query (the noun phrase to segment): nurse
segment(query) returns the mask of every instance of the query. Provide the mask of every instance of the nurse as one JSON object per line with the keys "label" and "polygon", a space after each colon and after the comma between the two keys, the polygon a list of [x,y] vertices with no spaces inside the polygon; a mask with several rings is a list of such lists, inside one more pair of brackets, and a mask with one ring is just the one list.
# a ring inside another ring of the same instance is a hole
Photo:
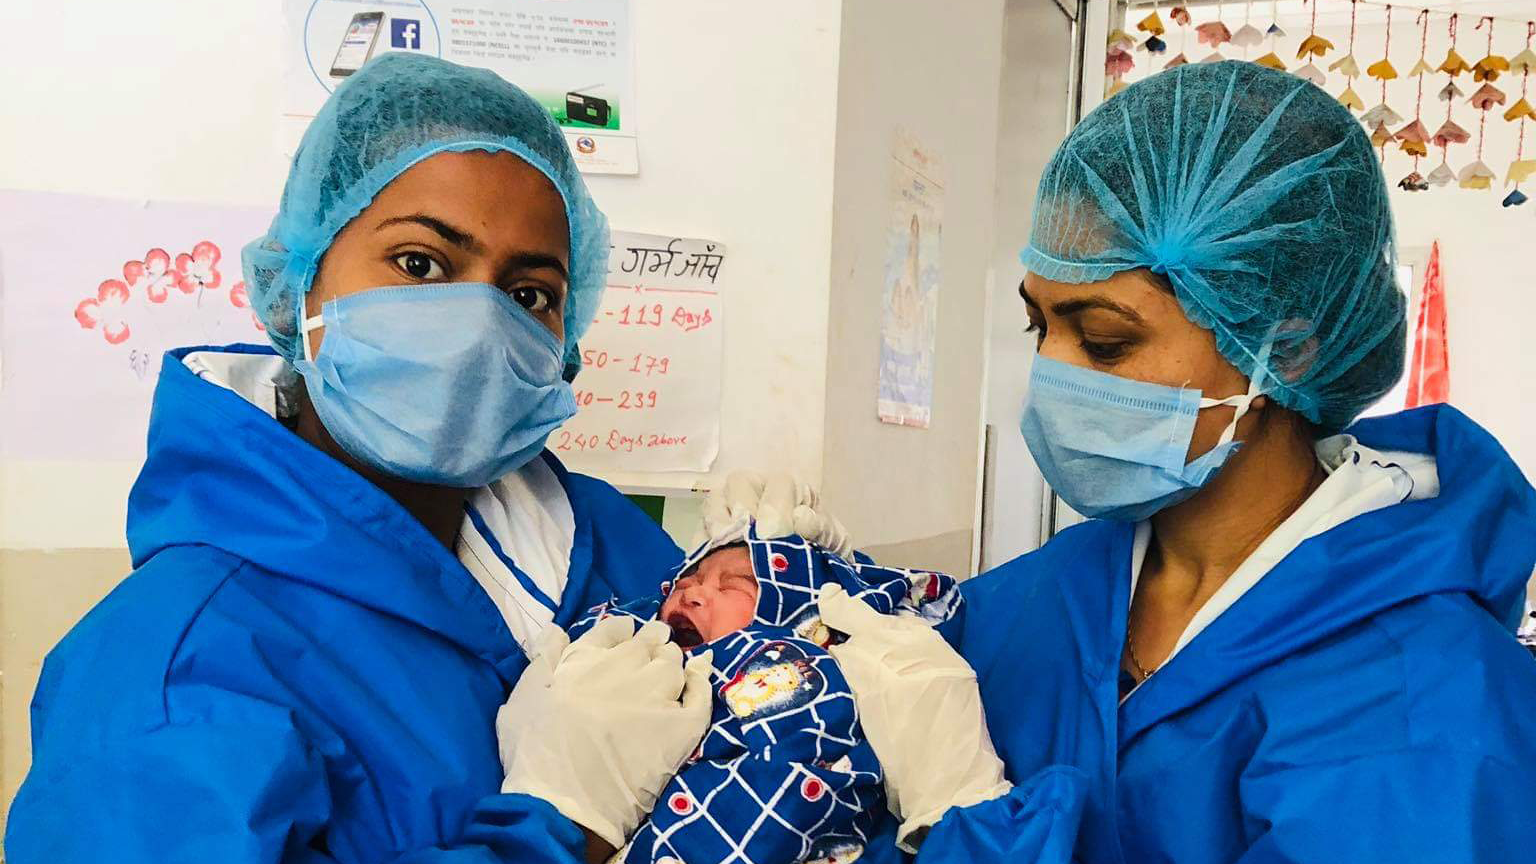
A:
{"label": "nurse", "polygon": [[1394,282],[1395,252],[1386,189],[1370,143],[1352,116],[1314,85],[1249,63],[1186,65],[1135,84],[1083,120],[1053,158],[1041,182],[1021,293],[1040,341],[1021,429],[1048,483],[1076,510],[1095,518],[965,586],[968,617],[951,639],[975,673],[931,629],[867,615],[841,595],[823,599],[824,621],[853,635],[833,651],[854,688],[868,736],[882,761],[908,847],[921,843],[920,862],[1478,862],[1526,859],[1536,847],[1536,666],[1512,635],[1536,559],[1536,492],[1492,436],[1448,405],[1350,423],[1400,378],[1405,343],[1404,300]]}
{"label": "nurse", "polygon": [[[392,53],[373,61],[336,90],[302,139],[271,231],[244,250],[247,291],[274,347],[189,348],[168,354],[156,391],[145,465],[129,500],[128,539],[136,570],[50,653],[32,707],[34,763],[10,813],[5,851],[12,864],[87,862],[574,862],[632,829],[708,725],[707,665],[685,665],[663,629],[595,631],[567,649],[534,639],[548,624],[568,625],[596,601],[646,594],[682,554],[655,524],[606,483],[567,472],[542,446],[576,408],[564,373],[603,290],[609,234],[551,117],[536,101],[496,76],[419,55]],[[526,645],[546,668],[562,657],[592,670],[583,683],[607,694],[606,704],[560,699],[539,722],[582,732],[582,755],[598,770],[527,769],[508,782],[499,762],[496,715],[528,663]]]}

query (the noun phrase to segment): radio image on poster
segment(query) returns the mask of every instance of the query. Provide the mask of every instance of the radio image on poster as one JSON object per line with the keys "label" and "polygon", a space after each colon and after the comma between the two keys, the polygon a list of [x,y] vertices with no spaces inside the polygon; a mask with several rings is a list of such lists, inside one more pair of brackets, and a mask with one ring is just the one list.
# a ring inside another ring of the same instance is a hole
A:
{"label": "radio image on poster", "polygon": [[583,91],[595,90],[603,85],[591,85],[565,93],[567,121],[584,123],[601,128],[607,128],[611,118],[610,104],[607,100]]}

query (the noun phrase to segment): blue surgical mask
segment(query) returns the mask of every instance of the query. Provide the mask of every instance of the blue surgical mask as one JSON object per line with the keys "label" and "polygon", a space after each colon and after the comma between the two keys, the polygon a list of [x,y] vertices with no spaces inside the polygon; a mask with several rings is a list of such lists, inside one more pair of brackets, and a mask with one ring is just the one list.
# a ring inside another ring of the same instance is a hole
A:
{"label": "blue surgical mask", "polygon": [[[1247,394],[1219,400],[1202,398],[1201,391],[1141,382],[1036,356],[1020,429],[1048,485],[1072,508],[1086,517],[1138,522],[1193,495],[1217,473],[1240,444],[1233,440],[1237,424],[1259,393],[1255,384]],[[1199,410],[1220,405],[1235,406],[1235,416],[1213,449],[1185,464]]]}
{"label": "blue surgical mask", "polygon": [[[486,283],[451,283],[379,288],[325,302],[319,316],[304,322],[303,359],[293,364],[305,379],[311,401],[328,432],[349,455],[387,475],[418,482],[465,488],[482,486],[525,465],[541,451],[548,435],[576,413],[574,396],[562,376],[562,341],[499,288]],[[309,332],[325,328],[318,355],[311,358]]]}

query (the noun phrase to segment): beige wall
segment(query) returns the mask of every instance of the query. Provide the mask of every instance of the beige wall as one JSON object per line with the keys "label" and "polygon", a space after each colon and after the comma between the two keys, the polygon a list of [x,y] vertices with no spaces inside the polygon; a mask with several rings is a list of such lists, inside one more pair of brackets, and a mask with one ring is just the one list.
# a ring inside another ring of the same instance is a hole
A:
{"label": "beige wall", "polygon": [[0,833],[11,801],[30,763],[29,707],[44,656],[82,615],[113,588],[131,568],[126,549],[99,550],[41,551],[0,550]]}
{"label": "beige wall", "polygon": [[[964,3],[922,3],[845,0],[838,82],[823,471],[824,498],[864,547],[893,547],[904,563],[964,573],[972,570],[971,537],[976,515],[986,323],[986,282],[991,256],[1003,18],[1003,0],[970,0]],[[925,430],[881,424],[875,416],[884,270],[892,208],[892,146],[899,126],[942,160],[945,182],[932,425]]]}

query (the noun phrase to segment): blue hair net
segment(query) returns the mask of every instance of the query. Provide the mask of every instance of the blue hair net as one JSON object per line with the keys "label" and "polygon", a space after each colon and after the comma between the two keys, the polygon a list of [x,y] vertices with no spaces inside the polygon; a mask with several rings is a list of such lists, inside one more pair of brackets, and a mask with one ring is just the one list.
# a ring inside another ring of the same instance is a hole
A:
{"label": "blue hair net", "polygon": [[570,231],[569,288],[564,314],[566,359],[574,357],[576,342],[593,319],[605,285],[609,245],[607,221],[590,197],[559,128],[546,109],[527,94],[490,71],[468,68],[424,55],[392,51],[369,62],[336,89],[307,129],[292,163],[278,213],[267,234],[245,246],[242,256],[248,295],[276,350],[290,361],[296,357],[302,304],[322,257],[342,228],[364,210],[387,184],[416,163],[442,152],[484,151],[512,153],[546,175],[563,198]]}
{"label": "blue hair net", "polygon": [[1027,269],[1043,278],[1066,283],[1098,282],[1124,270],[1143,268],[1165,277],[1190,321],[1213,332],[1219,352],[1276,401],[1308,418],[1326,434],[1343,428],[1401,378],[1406,335],[1405,300],[1395,281],[1396,255],[1386,185],[1370,142],[1348,110],[1304,79],[1244,62],[1184,65],[1136,83],[1103,104],[1076,127],[1051,160],[1040,183],[1030,243],[1021,256]]}

